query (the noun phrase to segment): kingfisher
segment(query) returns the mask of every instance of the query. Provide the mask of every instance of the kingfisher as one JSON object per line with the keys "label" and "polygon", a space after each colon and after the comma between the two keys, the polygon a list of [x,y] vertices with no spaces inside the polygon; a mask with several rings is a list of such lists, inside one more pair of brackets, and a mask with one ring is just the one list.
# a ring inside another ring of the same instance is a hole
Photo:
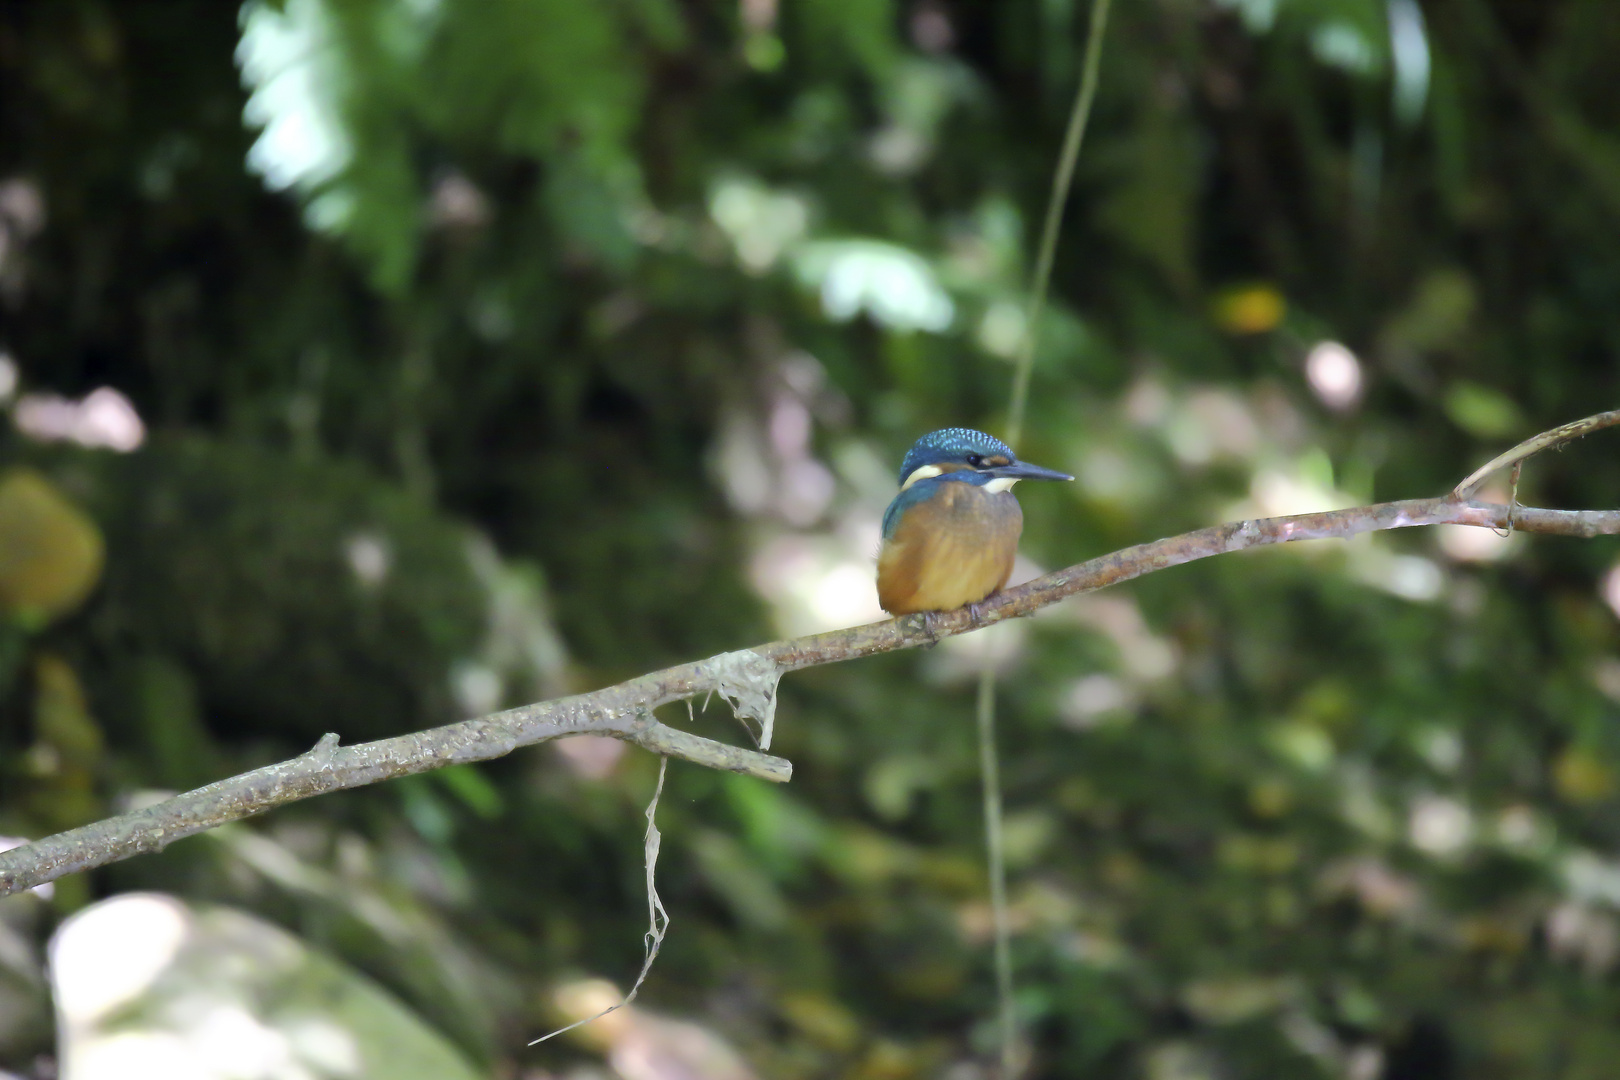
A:
{"label": "kingfisher", "polygon": [[964,428],[947,428],[925,435],[915,443],[905,457],[899,473],[900,492],[885,511],[878,561],[877,588],[881,608],[894,615],[951,610],[979,602],[1004,587],[1011,573],[1023,524],[1021,508],[1011,489],[1020,480],[1073,480],[1070,475],[1019,461],[1009,446],[985,433]]}

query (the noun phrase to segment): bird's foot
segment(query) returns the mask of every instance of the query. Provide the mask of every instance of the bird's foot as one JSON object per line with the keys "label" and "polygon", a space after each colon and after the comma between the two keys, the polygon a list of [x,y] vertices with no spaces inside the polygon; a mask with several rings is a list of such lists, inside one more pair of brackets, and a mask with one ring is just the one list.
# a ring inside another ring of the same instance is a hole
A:
{"label": "bird's foot", "polygon": [[926,647],[930,648],[943,637],[941,622],[942,613],[935,611],[925,611],[909,614],[903,618],[902,623],[908,633],[919,633],[927,636],[930,640]]}

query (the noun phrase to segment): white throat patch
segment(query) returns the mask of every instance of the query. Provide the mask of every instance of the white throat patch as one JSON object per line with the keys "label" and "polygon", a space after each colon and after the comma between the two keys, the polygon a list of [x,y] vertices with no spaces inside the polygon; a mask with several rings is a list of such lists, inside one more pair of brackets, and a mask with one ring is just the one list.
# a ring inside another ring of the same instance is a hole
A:
{"label": "white throat patch", "polygon": [[900,491],[904,491],[919,481],[941,475],[943,470],[935,465],[924,465],[913,471],[905,480]]}
{"label": "white throat patch", "polygon": [[1018,481],[1016,478],[997,477],[990,480],[983,485],[984,490],[990,493],[1001,493],[1010,491]]}

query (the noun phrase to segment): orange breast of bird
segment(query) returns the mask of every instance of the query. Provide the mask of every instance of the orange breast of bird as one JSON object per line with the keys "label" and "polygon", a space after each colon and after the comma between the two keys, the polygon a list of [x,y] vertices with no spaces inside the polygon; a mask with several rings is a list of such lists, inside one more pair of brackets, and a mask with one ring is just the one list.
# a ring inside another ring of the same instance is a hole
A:
{"label": "orange breast of bird", "polygon": [[992,493],[966,481],[939,482],[940,493],[909,508],[879,550],[877,591],[882,608],[892,614],[950,610],[982,600],[1003,587],[1011,574],[1024,519],[1017,500],[1010,492]]}

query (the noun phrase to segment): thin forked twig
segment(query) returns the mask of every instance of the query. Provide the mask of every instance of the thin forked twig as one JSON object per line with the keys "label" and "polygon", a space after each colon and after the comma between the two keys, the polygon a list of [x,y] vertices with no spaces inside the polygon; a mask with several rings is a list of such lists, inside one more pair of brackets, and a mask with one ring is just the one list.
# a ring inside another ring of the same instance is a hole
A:
{"label": "thin forked twig", "polygon": [[1457,498],[1468,498],[1489,475],[1507,466],[1517,464],[1544,450],[1567,443],[1592,432],[1620,423],[1620,409],[1587,417],[1539,434],[1522,442],[1492,459],[1472,473],[1455,487],[1452,494]]}

